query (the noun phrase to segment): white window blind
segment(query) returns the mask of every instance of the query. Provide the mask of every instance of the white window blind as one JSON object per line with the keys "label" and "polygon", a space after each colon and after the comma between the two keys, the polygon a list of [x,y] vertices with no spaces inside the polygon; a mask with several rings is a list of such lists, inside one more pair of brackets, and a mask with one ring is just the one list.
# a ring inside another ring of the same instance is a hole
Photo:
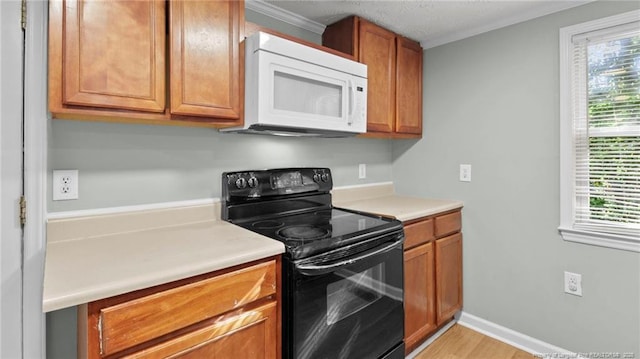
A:
{"label": "white window blind", "polygon": [[571,40],[571,109],[573,120],[574,182],[573,229],[591,232],[599,232],[640,239],[640,21],[574,35]]}

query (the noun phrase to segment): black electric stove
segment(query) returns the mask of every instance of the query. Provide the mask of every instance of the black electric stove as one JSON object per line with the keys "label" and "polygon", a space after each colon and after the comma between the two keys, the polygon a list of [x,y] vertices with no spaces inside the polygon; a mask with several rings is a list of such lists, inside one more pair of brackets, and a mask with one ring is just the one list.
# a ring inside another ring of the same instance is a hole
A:
{"label": "black electric stove", "polygon": [[288,168],[284,169],[227,172],[222,174],[222,219],[284,243],[286,249],[282,262],[282,356],[286,359],[349,359],[353,358],[394,359],[404,358],[403,266],[403,247],[404,234],[401,222],[391,218],[333,207],[331,202],[332,176],[328,168]]}

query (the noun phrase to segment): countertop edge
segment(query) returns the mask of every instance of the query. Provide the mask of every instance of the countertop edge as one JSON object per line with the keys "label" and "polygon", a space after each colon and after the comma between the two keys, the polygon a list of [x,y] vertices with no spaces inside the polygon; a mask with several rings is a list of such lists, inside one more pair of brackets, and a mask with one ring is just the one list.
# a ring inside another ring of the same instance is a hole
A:
{"label": "countertop edge", "polygon": [[445,212],[451,211],[463,208],[463,204],[460,202],[446,206],[430,209],[431,210],[417,211],[413,212],[402,215],[396,217],[399,221],[405,222],[421,218],[435,215],[440,213]]}
{"label": "countertop edge", "polygon": [[203,274],[214,272],[220,270],[279,255],[284,252],[284,245],[277,241],[273,240],[273,245],[258,252],[254,252],[246,256],[231,256],[221,261],[215,261],[215,263],[206,263],[181,270],[174,267],[164,272],[160,272],[153,278],[141,279],[137,281],[134,280],[125,285],[115,284],[106,286],[103,284],[94,289],[90,290],[88,294],[79,291],[68,295],[43,299],[43,313],[71,307],[131,292],[177,281]]}

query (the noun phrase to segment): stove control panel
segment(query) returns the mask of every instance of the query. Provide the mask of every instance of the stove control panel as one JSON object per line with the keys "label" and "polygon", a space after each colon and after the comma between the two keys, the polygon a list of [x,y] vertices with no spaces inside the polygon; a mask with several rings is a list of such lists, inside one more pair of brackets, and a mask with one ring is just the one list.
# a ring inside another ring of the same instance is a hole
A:
{"label": "stove control panel", "polygon": [[234,197],[238,199],[245,199],[275,196],[283,196],[304,193],[328,193],[332,188],[332,178],[330,169],[326,168],[284,168],[282,169],[241,171],[235,172],[226,172],[222,174],[222,195],[225,200],[229,201]]}

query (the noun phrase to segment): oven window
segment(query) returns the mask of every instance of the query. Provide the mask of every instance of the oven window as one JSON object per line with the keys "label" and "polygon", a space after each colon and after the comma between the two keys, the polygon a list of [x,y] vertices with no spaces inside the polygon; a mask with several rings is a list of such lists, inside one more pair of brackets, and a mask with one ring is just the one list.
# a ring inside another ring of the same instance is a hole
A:
{"label": "oven window", "polygon": [[379,300],[386,295],[385,274],[385,263],[383,262],[362,272],[355,272],[347,270],[339,270],[333,273],[342,279],[330,283],[327,287],[327,312],[326,321],[329,326],[356,313]]}

